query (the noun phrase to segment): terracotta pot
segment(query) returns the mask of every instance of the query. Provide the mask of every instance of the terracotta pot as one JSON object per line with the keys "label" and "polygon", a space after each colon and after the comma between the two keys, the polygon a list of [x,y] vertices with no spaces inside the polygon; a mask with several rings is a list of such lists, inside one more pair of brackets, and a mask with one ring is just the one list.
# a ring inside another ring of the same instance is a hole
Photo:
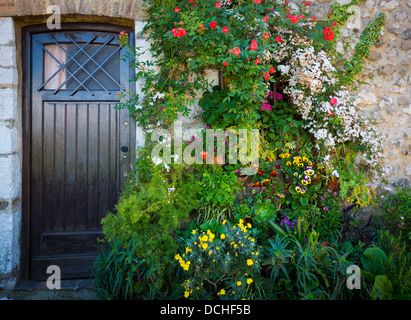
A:
{"label": "terracotta pot", "polygon": [[338,181],[339,180],[333,177],[331,179],[327,181],[327,187],[333,191],[336,192],[340,190],[340,185]]}

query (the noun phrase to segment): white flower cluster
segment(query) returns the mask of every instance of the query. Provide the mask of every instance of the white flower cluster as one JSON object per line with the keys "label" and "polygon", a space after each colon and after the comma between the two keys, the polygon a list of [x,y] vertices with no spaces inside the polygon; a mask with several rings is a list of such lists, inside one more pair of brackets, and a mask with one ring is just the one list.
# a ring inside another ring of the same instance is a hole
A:
{"label": "white flower cluster", "polygon": [[[338,144],[352,142],[361,147],[363,152],[361,162],[366,165],[375,168],[382,156],[382,136],[377,134],[376,128],[369,121],[358,114],[356,107],[356,97],[344,87],[328,98],[327,89],[336,84],[337,79],[333,76],[336,70],[324,51],[316,52],[309,39],[296,36],[287,36],[285,31],[280,30],[281,34],[289,37],[287,41],[282,41],[278,51],[271,52],[271,57],[280,64],[277,67],[286,82],[283,93],[287,94],[298,112],[306,122],[305,127],[313,134],[317,141],[316,148],[325,148],[328,154],[332,153]],[[332,175],[338,177],[339,173],[332,166],[327,158],[325,165],[332,171]],[[331,98],[335,99],[337,103],[331,104]]]}
{"label": "white flower cluster", "polygon": [[[326,148],[331,151],[335,145],[347,142],[354,142],[364,146],[364,150],[368,153],[368,157],[362,155],[362,163],[370,166],[374,168],[382,157],[382,135],[378,134],[375,126],[371,124],[369,120],[360,116],[357,111],[356,106],[356,96],[344,88],[334,94],[338,103],[332,105],[328,102],[324,102],[318,103],[308,118],[309,122],[304,126],[315,136],[318,141],[317,148]],[[337,119],[340,125],[336,126],[330,123],[331,119]]]}

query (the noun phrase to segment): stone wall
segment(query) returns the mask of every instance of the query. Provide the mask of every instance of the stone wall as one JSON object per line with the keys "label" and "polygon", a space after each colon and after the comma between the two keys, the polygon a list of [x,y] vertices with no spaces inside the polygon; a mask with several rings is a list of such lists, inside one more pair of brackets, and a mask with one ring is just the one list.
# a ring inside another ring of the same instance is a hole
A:
{"label": "stone wall", "polygon": [[[411,168],[411,92],[410,88],[411,72],[410,64],[411,50],[411,0],[366,0],[355,8],[357,13],[350,20],[342,31],[337,48],[344,55],[349,58],[363,30],[378,14],[384,12],[387,16],[386,23],[383,28],[381,37],[371,49],[367,65],[359,79],[370,83],[359,87],[359,104],[363,113],[376,121],[379,129],[385,136],[384,146],[385,168],[389,182],[395,186],[410,188]],[[331,13],[331,4],[336,1],[326,0],[312,0],[311,4],[310,13],[320,19],[328,19]],[[351,3],[351,0],[337,0],[341,4]],[[344,50],[344,44],[351,44],[351,50]]]}
{"label": "stone wall", "polygon": [[[0,0],[0,287],[12,287],[17,279],[20,257],[21,200],[21,108],[22,84],[19,52],[21,45],[19,38],[20,28],[24,25],[46,22],[48,5],[60,5],[62,15],[62,24],[66,21],[91,22],[110,22],[126,25],[134,24],[136,33],[136,46],[145,49],[145,58],[150,59],[147,39],[141,32],[143,25],[142,0]],[[367,80],[370,84],[360,87],[359,94],[361,111],[377,121],[379,130],[385,134],[385,166],[391,184],[410,188],[411,164],[410,160],[411,146],[411,94],[409,89],[410,75],[411,32],[410,24],[411,16],[411,0],[366,0],[357,8],[358,12],[343,29],[337,49],[349,58],[351,50],[344,51],[344,43],[350,43],[353,49],[365,27],[381,12],[387,13],[387,22],[380,39],[371,51],[368,65],[361,76],[362,80]],[[310,16],[314,15],[319,19],[328,19],[334,0],[311,0]],[[189,138],[191,133],[189,129],[204,127],[195,116],[200,111],[197,107],[189,117],[181,117],[184,138]],[[218,72],[209,70],[209,80],[218,81]],[[138,129],[137,145],[143,145],[144,134]],[[351,0],[337,0],[341,3],[349,3]]]}
{"label": "stone wall", "polygon": [[[20,158],[21,144],[20,113],[18,107],[18,90],[19,85],[17,68],[16,45],[13,18],[1,18],[0,21],[0,283],[4,274],[12,274],[16,269],[19,263],[20,257],[19,242],[21,214],[20,206],[21,188],[21,156]],[[8,278],[3,281],[7,283]],[[14,281],[13,282],[7,285],[12,285]]]}

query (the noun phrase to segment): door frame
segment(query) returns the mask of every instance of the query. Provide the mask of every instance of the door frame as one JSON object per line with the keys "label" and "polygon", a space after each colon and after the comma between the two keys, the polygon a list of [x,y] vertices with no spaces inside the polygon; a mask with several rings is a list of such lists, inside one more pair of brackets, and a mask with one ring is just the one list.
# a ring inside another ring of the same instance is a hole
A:
{"label": "door frame", "polygon": [[[31,89],[31,85],[32,81],[31,76],[31,39],[33,34],[70,31],[87,31],[116,32],[118,33],[122,31],[127,32],[130,36],[129,40],[133,46],[135,40],[133,28],[129,27],[111,24],[93,23],[61,23],[61,29],[55,29],[51,30],[44,24],[27,26],[22,28],[22,35],[21,39],[22,43],[22,114],[22,170],[21,221],[20,244],[20,261],[19,280],[30,280],[30,181],[31,159],[31,110]],[[136,123],[131,117],[129,120],[129,132],[136,132]],[[136,146],[135,133],[130,139],[129,146],[130,150],[135,150]],[[129,79],[133,78],[135,74],[135,70],[129,67]],[[130,152],[130,162],[132,163],[135,156],[135,152]],[[131,93],[135,93],[136,89],[135,85],[130,85],[130,89]]]}

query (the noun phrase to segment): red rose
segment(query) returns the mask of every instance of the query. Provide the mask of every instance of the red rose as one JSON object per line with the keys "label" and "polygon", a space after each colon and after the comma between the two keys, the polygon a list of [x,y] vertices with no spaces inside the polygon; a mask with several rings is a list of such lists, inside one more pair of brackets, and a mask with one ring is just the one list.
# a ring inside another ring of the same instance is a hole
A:
{"label": "red rose", "polygon": [[334,113],[332,110],[329,114],[330,118],[331,117],[335,114]]}
{"label": "red rose", "polygon": [[228,33],[229,32],[229,28],[227,27],[223,27],[222,32],[224,33]]}
{"label": "red rose", "polygon": [[337,26],[337,23],[335,22],[334,21],[332,25],[335,27]]}
{"label": "red rose", "polygon": [[275,68],[273,66],[269,69],[269,73],[271,73],[271,74],[275,72]]}
{"label": "red rose", "polygon": [[310,1],[306,1],[305,3],[306,5],[310,5]]}
{"label": "red rose", "polygon": [[266,22],[269,20],[269,16],[267,15],[262,19]]}
{"label": "red rose", "polygon": [[331,98],[330,103],[334,105],[337,103],[337,99],[335,98]]}
{"label": "red rose", "polygon": [[258,46],[257,42],[252,42],[250,46],[250,49],[253,50],[257,50]]}
{"label": "red rose", "polygon": [[257,58],[255,61],[256,64],[260,64],[260,60]]}
{"label": "red rose", "polygon": [[239,48],[235,47],[233,50],[233,54],[236,56],[239,56],[241,54],[241,50]]}
{"label": "red rose", "polygon": [[269,37],[269,35],[268,34],[264,34],[263,37],[264,39],[268,39]]}
{"label": "red rose", "polygon": [[219,2],[217,2],[215,6],[217,8],[221,8],[221,3]]}
{"label": "red rose", "polygon": [[227,61],[224,61],[223,64],[225,66],[227,66],[228,65]]}
{"label": "red rose", "polygon": [[210,24],[210,28],[213,29],[215,29],[217,25],[218,24],[214,21],[213,20]]}
{"label": "red rose", "polygon": [[261,4],[261,0],[255,0],[254,3],[258,5]]}
{"label": "red rose", "polygon": [[180,9],[177,7],[174,9],[174,12],[178,13]]}
{"label": "red rose", "polygon": [[269,80],[270,79],[270,75],[271,74],[268,73],[264,74],[264,78],[265,80]]}
{"label": "red rose", "polygon": [[281,42],[282,40],[283,39],[279,36],[276,37],[276,42]]}
{"label": "red rose", "polygon": [[314,15],[312,18],[313,21],[316,21],[317,19]]}

